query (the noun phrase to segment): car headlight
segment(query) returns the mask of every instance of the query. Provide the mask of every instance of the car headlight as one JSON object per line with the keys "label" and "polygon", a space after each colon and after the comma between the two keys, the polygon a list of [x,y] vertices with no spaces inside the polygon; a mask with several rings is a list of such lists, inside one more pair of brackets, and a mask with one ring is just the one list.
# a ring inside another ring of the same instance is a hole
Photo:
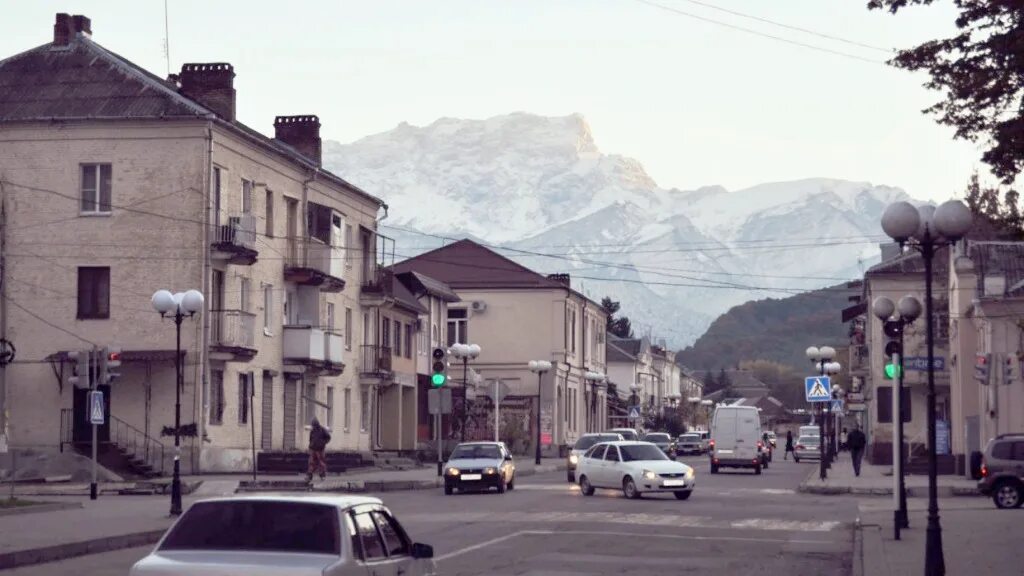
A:
{"label": "car headlight", "polygon": [[578,463],[578,455],[572,453],[569,457],[569,462],[574,465]]}
{"label": "car headlight", "polygon": [[492,475],[496,473],[496,469],[493,467],[489,467],[485,469],[485,474],[490,475]]}
{"label": "car headlight", "polygon": [[645,479],[652,480],[657,479],[657,475],[654,471],[648,470],[644,470],[643,472],[643,476]]}
{"label": "car headlight", "polygon": [[452,476],[456,476],[460,475],[460,470],[457,468],[453,467],[449,467],[446,472],[447,475]]}
{"label": "car headlight", "polygon": [[693,479],[695,476],[695,471],[693,468],[689,468],[686,473],[686,478],[689,479]]}

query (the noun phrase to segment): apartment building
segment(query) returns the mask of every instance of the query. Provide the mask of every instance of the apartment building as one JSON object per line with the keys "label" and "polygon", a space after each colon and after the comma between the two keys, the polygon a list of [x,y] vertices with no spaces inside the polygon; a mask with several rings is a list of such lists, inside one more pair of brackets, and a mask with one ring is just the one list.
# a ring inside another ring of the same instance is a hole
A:
{"label": "apartment building", "polygon": [[227,63],[191,63],[164,80],[94,42],[89,18],[57,14],[52,41],[0,61],[0,188],[5,216],[4,291],[6,339],[17,344],[18,361],[5,369],[8,440],[13,447],[72,446],[86,435],[85,391],[71,385],[76,350],[115,345],[123,350],[120,376],[105,390],[109,409],[100,440],[145,447],[145,457],[157,469],[173,458],[176,344],[174,323],[157,315],[149,300],[157,289],[203,291],[204,310],[182,323],[181,344],[184,373],[181,416],[186,472],[250,470],[254,450],[263,453],[301,451],[306,445],[306,426],[314,416],[335,430],[328,450],[364,451],[412,446],[416,431],[415,325],[422,308],[381,266],[387,239],[377,233],[377,217],[387,207],[381,200],[322,168],[318,117],[310,115],[276,117],[272,139],[236,119],[235,69]]}

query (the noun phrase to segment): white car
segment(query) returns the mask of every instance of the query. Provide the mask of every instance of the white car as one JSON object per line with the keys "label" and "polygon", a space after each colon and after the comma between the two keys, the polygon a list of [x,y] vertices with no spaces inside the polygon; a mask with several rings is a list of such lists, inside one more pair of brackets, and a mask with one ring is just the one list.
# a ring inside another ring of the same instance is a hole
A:
{"label": "white car", "polygon": [[652,443],[631,441],[617,441],[598,444],[589,449],[579,461],[577,472],[581,492],[588,496],[593,495],[595,488],[620,489],[627,498],[640,498],[643,493],[673,493],[678,500],[686,500],[691,496],[696,484],[694,469],[680,462],[670,460],[661,449]]}
{"label": "white car", "polygon": [[259,496],[212,499],[195,502],[164,535],[153,551],[130,569],[130,576],[273,576],[339,576],[375,574],[398,574],[426,576],[436,574],[432,547],[413,542],[399,523],[378,498],[357,496]]}
{"label": "white car", "polygon": [[576,479],[575,471],[579,460],[587,449],[598,443],[625,439],[619,433],[588,433],[582,435],[575,443],[567,458],[567,481],[570,483],[575,483]]}

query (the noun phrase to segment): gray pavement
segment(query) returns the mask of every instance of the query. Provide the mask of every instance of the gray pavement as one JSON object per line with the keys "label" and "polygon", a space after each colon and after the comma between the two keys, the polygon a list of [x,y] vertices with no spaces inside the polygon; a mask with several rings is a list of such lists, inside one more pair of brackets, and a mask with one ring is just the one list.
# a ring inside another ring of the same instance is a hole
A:
{"label": "gray pavement", "polygon": [[[850,455],[844,451],[828,470],[826,480],[820,480],[818,461],[802,461],[801,465],[806,464],[811,471],[806,479],[800,486],[801,491],[815,494],[834,495],[849,494],[862,496],[867,495],[884,496],[893,494],[894,482],[891,466],[878,466],[863,462],[860,476],[855,476]],[[943,475],[936,478],[940,497],[949,496],[978,496],[976,481],[959,476]],[[907,475],[904,481],[910,498],[927,497],[928,477],[923,475]]]}

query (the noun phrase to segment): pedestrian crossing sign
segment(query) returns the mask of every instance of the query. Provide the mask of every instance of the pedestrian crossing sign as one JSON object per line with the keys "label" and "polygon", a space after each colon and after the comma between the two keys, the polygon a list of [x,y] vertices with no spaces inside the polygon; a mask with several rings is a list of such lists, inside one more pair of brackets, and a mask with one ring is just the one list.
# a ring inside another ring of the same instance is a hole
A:
{"label": "pedestrian crossing sign", "polygon": [[629,420],[638,420],[640,417],[640,406],[633,406],[630,410],[628,416]]}
{"label": "pedestrian crossing sign", "polygon": [[807,402],[827,402],[831,400],[831,387],[830,378],[826,376],[805,377],[805,393]]}
{"label": "pedestrian crossing sign", "polygon": [[88,403],[90,424],[99,425],[103,425],[105,422],[105,416],[103,392],[101,391],[90,391],[88,395],[89,400]]}

